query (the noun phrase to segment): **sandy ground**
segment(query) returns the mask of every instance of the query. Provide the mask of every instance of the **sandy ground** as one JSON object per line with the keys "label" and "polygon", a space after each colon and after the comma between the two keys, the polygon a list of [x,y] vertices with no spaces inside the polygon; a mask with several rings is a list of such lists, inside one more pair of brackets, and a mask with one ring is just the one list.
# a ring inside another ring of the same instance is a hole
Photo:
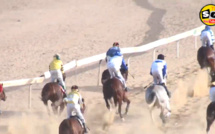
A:
{"label": "sandy ground", "polygon": [[[137,46],[186,31],[202,25],[198,16],[200,9],[212,1],[192,0],[164,0],[160,1],[152,0],[147,1],[145,0],[111,0],[107,1],[101,0],[82,0],[78,1],[70,0],[63,0],[59,1],[51,0],[12,0],[9,2],[5,0],[0,0],[0,41],[1,53],[0,80],[10,80],[40,76],[43,72],[47,71],[53,55],[56,53],[61,53],[63,62],[66,63],[75,59],[79,59],[105,52],[111,46],[114,41],[118,41],[121,47]],[[190,37],[180,41],[180,58],[176,57],[176,42],[157,48],[157,54],[162,53],[166,55],[166,59],[168,66],[168,87],[171,91],[173,95],[171,99],[172,115],[168,122],[165,126],[159,127],[153,125],[150,118],[147,106],[144,99],[144,86],[149,84],[152,80],[149,72],[152,61],[152,51],[139,54],[131,55],[129,71],[134,77],[129,76],[128,85],[132,89],[129,94],[131,101],[131,105],[130,110],[124,123],[119,119],[118,115],[108,113],[103,98],[101,85],[97,86],[98,63],[79,69],[67,72],[69,77],[65,80],[68,89],[75,84],[79,85],[84,98],[86,99],[87,109],[85,115],[91,134],[163,134],[194,133],[199,134],[205,133],[206,123],[205,116],[206,108],[209,103],[208,90],[207,86],[208,82],[208,78],[205,71],[200,70],[196,58],[197,49],[194,48],[194,37]],[[41,90],[45,83],[33,85],[32,98],[32,107],[30,111],[28,108],[28,92],[29,86],[5,88],[8,98],[6,102],[1,102],[0,108],[3,112],[0,118],[0,134],[19,134],[23,133],[36,134],[57,134],[59,124],[66,116],[66,109],[60,117],[48,116],[46,109],[40,99]],[[102,124],[107,121],[112,123],[106,131],[102,131]],[[159,113],[157,109],[153,114],[157,117]],[[106,68],[105,63],[102,63],[102,71]],[[160,125],[160,120],[157,118],[157,125]],[[200,45],[200,40],[198,36],[198,48]],[[213,128],[211,133],[215,132]]]}

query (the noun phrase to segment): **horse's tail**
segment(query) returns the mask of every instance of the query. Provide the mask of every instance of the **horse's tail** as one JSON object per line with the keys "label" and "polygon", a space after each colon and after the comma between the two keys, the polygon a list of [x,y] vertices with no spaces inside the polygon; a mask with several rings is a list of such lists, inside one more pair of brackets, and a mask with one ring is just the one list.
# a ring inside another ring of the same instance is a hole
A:
{"label": "horse's tail", "polygon": [[157,99],[156,94],[156,93],[151,90],[155,87],[151,86],[148,88],[147,89],[145,95],[145,99],[149,107],[153,107]]}
{"label": "horse's tail", "polygon": [[150,109],[152,107],[153,107],[157,99],[156,95],[153,91],[152,94],[152,100],[149,104]]}
{"label": "horse's tail", "polygon": [[44,105],[47,105],[49,97],[49,89],[48,91],[49,87],[49,84],[46,84],[43,88],[41,94],[41,100],[43,101]]}

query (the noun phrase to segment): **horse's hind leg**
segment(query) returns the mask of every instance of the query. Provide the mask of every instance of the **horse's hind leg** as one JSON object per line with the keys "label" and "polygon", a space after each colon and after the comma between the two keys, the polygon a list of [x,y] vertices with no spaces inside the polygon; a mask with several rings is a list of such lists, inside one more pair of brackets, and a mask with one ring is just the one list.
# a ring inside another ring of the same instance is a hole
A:
{"label": "horse's hind leg", "polygon": [[206,129],[207,133],[209,133],[210,127],[212,124],[214,120],[213,118],[207,117],[207,128]]}
{"label": "horse's hind leg", "polygon": [[155,123],[152,111],[154,108],[155,107],[150,107],[149,110],[152,122],[155,124]]}
{"label": "horse's hind leg", "polygon": [[108,99],[107,98],[103,98],[105,99],[106,106],[108,109],[109,110],[110,110],[110,106],[108,102]]}
{"label": "horse's hind leg", "polygon": [[121,112],[122,100],[119,100],[118,103],[119,103],[118,107],[118,111],[121,119],[122,119],[123,122],[124,120],[124,119]]}
{"label": "horse's hind leg", "polygon": [[63,111],[65,106],[64,103],[61,103],[60,108],[59,114],[60,116]]}
{"label": "horse's hind leg", "polygon": [[130,103],[130,101],[127,97],[126,95],[124,98],[124,102],[127,102],[126,110],[125,111],[125,115],[127,115],[129,109]]}
{"label": "horse's hind leg", "polygon": [[57,115],[58,111],[58,106],[57,106],[53,103],[51,104],[52,108],[54,114]]}
{"label": "horse's hind leg", "polygon": [[48,115],[50,115],[50,110],[48,106],[48,101],[43,101],[44,105],[45,105],[48,112]]}
{"label": "horse's hind leg", "polygon": [[164,108],[161,107],[161,110],[160,117],[164,125],[166,122],[164,114]]}

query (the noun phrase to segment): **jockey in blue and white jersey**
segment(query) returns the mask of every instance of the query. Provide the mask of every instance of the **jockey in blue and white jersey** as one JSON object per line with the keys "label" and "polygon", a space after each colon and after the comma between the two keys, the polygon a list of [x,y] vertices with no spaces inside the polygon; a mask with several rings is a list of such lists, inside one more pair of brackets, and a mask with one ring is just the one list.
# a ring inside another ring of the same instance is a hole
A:
{"label": "jockey in blue and white jersey", "polygon": [[205,26],[205,28],[206,29],[202,30],[200,37],[201,36],[202,45],[203,47],[210,46],[214,51],[213,43],[214,45],[215,40],[213,31],[212,31],[210,26]]}
{"label": "jockey in blue and white jersey", "polygon": [[127,67],[123,61],[124,60],[119,47],[119,43],[118,42],[114,42],[112,47],[107,51],[106,56],[107,63],[107,67],[109,71],[111,78],[115,77],[119,78],[121,82],[122,82],[125,89],[127,91],[128,89],[126,85],[125,80],[122,75],[120,71],[121,66],[123,63],[123,67],[125,66]]}
{"label": "jockey in blue and white jersey", "polygon": [[164,61],[164,56],[163,54],[159,54],[157,58],[157,60],[156,60],[152,63],[151,68],[150,74],[153,76],[154,84],[163,85],[165,88],[169,97],[170,97],[170,93],[165,85],[166,85],[167,73],[167,65],[165,59]]}

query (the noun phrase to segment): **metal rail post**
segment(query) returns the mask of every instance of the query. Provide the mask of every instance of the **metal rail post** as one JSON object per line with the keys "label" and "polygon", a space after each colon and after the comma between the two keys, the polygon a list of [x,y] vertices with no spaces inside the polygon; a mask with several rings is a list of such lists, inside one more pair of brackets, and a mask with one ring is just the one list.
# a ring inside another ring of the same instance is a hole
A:
{"label": "metal rail post", "polygon": [[99,65],[98,76],[97,85],[98,87],[100,82],[100,78],[101,66],[102,60],[99,61]]}
{"label": "metal rail post", "polygon": [[32,102],[31,104],[32,92],[31,94],[32,90],[32,84],[30,84],[29,87],[29,96],[28,100],[29,104],[28,102],[28,108],[31,109],[31,106]]}
{"label": "metal rail post", "polygon": [[178,40],[177,42],[177,58],[179,58],[180,54],[180,45]]}
{"label": "metal rail post", "polygon": [[156,54],[156,49],[154,49],[153,52],[153,62],[155,60]]}
{"label": "metal rail post", "polygon": [[195,49],[197,49],[197,36],[195,36]]}

